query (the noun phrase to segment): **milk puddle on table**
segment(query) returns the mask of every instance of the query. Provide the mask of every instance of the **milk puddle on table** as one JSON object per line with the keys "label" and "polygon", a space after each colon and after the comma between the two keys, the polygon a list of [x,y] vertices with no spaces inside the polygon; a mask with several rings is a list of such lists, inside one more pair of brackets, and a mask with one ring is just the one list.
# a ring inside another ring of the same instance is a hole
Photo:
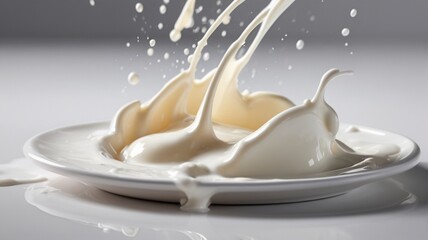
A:
{"label": "milk puddle on table", "polygon": [[49,177],[53,175],[50,172],[43,170],[35,165],[28,159],[23,158],[21,159],[17,159],[4,164],[0,164],[0,187],[8,187],[17,185],[35,183],[40,182],[47,181]]}

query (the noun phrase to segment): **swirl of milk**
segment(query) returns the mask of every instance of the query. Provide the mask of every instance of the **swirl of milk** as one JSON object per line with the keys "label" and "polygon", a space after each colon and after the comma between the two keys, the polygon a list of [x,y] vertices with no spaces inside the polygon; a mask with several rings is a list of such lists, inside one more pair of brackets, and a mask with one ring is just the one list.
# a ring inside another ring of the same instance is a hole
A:
{"label": "swirl of milk", "polygon": [[[188,162],[197,162],[210,169],[209,174],[213,173],[228,177],[271,178],[287,178],[328,171],[354,164],[356,161],[338,161],[332,149],[344,149],[334,141],[338,126],[338,119],[336,113],[324,100],[325,87],[332,78],[345,73],[335,69],[329,71],[323,77],[318,90],[312,100],[307,100],[302,106],[296,106],[288,99],[272,93],[259,92],[243,94],[237,90],[237,81],[239,74],[248,62],[260,42],[273,23],[293,1],[289,0],[273,0],[258,14],[226,52],[218,67],[210,72],[201,80],[195,79],[196,66],[201,57],[202,50],[207,44],[208,39],[228,15],[245,0],[234,0],[212,25],[204,36],[199,42],[188,70],[181,73],[173,79],[151,100],[144,104],[133,102],[119,111],[112,123],[112,134],[109,140],[118,153],[117,158],[129,164],[172,164],[178,165]],[[261,25],[254,40],[247,51],[241,58],[237,59],[236,54],[251,32]]]}
{"label": "swirl of milk", "polygon": [[[292,4],[295,0],[271,0],[269,4],[259,12],[227,50],[217,68],[210,71],[201,80],[195,77],[196,67],[201,58],[202,51],[210,37],[216,30],[244,0],[233,0],[212,24],[198,44],[191,59],[189,68],[179,74],[170,81],[149,101],[143,104],[138,101],[133,102],[120,109],[111,123],[111,133],[105,140],[114,150],[117,159],[131,165],[157,165],[168,166],[171,178],[188,197],[182,201],[184,210],[206,211],[211,196],[215,191],[201,188],[198,184],[198,178],[209,175],[230,178],[277,179],[297,178],[344,169],[370,161],[374,156],[359,154],[335,138],[338,130],[339,122],[336,112],[325,102],[324,97],[326,86],[331,79],[351,72],[335,69],[329,70],[322,78],[318,89],[313,98],[298,106],[285,97],[267,92],[241,93],[237,87],[239,74],[247,64],[263,38],[278,17]],[[171,34],[173,42],[178,40],[182,30],[192,22],[195,0],[188,0]],[[258,26],[257,34],[245,54],[237,59],[237,54],[247,38]]]}

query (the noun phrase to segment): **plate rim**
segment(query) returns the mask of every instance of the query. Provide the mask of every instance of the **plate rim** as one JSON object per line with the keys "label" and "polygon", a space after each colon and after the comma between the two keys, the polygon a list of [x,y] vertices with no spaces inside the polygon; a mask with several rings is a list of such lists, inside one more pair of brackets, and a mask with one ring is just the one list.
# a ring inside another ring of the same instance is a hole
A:
{"label": "plate rim", "polygon": [[[412,151],[407,155],[398,161],[391,163],[384,167],[360,172],[355,172],[339,175],[316,177],[281,179],[251,179],[251,181],[215,182],[217,181],[198,181],[199,186],[212,187],[267,187],[279,187],[285,185],[295,185],[318,184],[340,180],[360,180],[370,181],[373,179],[379,179],[395,175],[408,170],[412,168],[418,164],[421,150],[417,143],[410,138],[406,136],[389,131],[354,124],[340,123],[341,126],[353,126],[374,131],[380,131],[385,133],[397,135],[407,139],[412,143],[413,147]],[[120,175],[98,172],[93,172],[71,166],[60,165],[57,161],[49,159],[33,147],[34,143],[43,136],[57,131],[66,129],[101,126],[104,125],[108,126],[109,122],[94,122],[55,128],[35,135],[25,142],[23,149],[24,155],[35,162],[39,166],[55,173],[66,176],[72,175],[77,176],[84,176],[92,178],[103,179],[111,181],[115,181],[126,182],[132,184],[138,184],[175,185],[174,181],[167,179],[159,179],[141,178],[124,175]],[[110,159],[117,161],[116,159]]]}

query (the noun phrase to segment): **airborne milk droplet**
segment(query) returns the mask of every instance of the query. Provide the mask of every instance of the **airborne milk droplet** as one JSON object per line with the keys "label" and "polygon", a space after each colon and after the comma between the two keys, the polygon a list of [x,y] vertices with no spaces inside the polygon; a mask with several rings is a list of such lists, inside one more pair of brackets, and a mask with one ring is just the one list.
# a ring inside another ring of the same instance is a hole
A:
{"label": "airborne milk droplet", "polygon": [[350,30],[347,28],[343,28],[341,32],[342,36],[346,37],[347,36],[350,34]]}
{"label": "airborne milk droplet", "polygon": [[138,13],[142,13],[144,9],[144,7],[142,3],[138,3],[135,5],[135,9]]}
{"label": "airborne milk droplet", "polygon": [[210,57],[210,54],[207,52],[203,54],[203,59],[204,61],[208,61]]}
{"label": "airborne milk droplet", "polygon": [[149,56],[153,56],[154,52],[154,49],[152,48],[148,48],[147,51],[147,55]]}
{"label": "airborne milk droplet", "polygon": [[196,14],[198,14],[203,10],[203,6],[202,5],[198,7],[195,11]]}
{"label": "airborne milk droplet", "polygon": [[303,40],[299,40],[296,42],[296,46],[297,50],[302,50],[304,47],[304,41]]}
{"label": "airborne milk droplet", "polygon": [[189,54],[189,49],[187,48],[186,47],[183,51],[184,54],[187,55]]}
{"label": "airborne milk droplet", "polygon": [[161,14],[165,14],[167,10],[167,9],[165,5],[161,5],[159,9],[159,11]]}
{"label": "airborne milk droplet", "polygon": [[192,63],[191,62],[193,58],[193,54],[189,55],[187,59],[188,63]]}
{"label": "airborne milk droplet", "polygon": [[89,2],[91,6],[95,6],[95,0],[89,0]]}
{"label": "airborne milk droplet", "polygon": [[256,69],[253,68],[251,72],[251,78],[254,79],[256,75]]}
{"label": "airborne milk droplet", "polygon": [[140,82],[140,78],[138,74],[134,72],[130,72],[132,73],[129,73],[128,78],[128,83],[132,85],[136,85]]}
{"label": "airborne milk droplet", "polygon": [[152,48],[153,47],[156,45],[156,40],[155,39],[151,39],[149,42],[149,44]]}
{"label": "airborne milk droplet", "polygon": [[356,17],[357,13],[357,10],[356,9],[352,9],[350,12],[350,16],[353,18]]}

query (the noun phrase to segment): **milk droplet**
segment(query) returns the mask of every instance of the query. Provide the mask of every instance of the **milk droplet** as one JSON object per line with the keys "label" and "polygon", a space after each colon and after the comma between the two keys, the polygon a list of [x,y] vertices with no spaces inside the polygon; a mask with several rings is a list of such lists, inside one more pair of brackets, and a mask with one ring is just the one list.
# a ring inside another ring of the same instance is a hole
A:
{"label": "milk droplet", "polygon": [[240,27],[243,27],[244,26],[244,22],[242,20],[239,24]]}
{"label": "milk droplet", "polygon": [[207,18],[206,16],[205,16],[201,18],[202,23],[206,24],[208,19]]}
{"label": "milk droplet", "polygon": [[311,22],[315,21],[315,16],[313,15],[312,16],[311,15],[309,19]]}
{"label": "milk droplet", "polygon": [[303,40],[299,40],[296,42],[296,46],[297,50],[302,50],[304,47],[304,41]]}
{"label": "milk droplet", "polygon": [[134,72],[130,72],[132,73],[129,73],[128,78],[128,83],[135,86],[136,85],[140,82],[140,78],[138,74]]}
{"label": "milk droplet", "polygon": [[95,6],[95,0],[89,0],[89,2],[91,6]]}
{"label": "milk droplet", "polygon": [[170,0],[165,0],[163,1],[165,4],[169,4]]}
{"label": "milk droplet", "polygon": [[256,74],[256,69],[253,68],[251,72],[251,78],[254,79]]}
{"label": "milk droplet", "polygon": [[159,9],[159,11],[161,14],[165,14],[167,10],[167,9],[165,5],[161,5]]}
{"label": "milk droplet", "polygon": [[224,37],[225,37],[227,33],[224,29],[221,33],[221,36]]}
{"label": "milk droplet", "polygon": [[130,42],[127,42],[126,45],[126,47],[130,47]]}
{"label": "milk droplet", "polygon": [[347,42],[346,41],[345,46],[348,46],[350,44]]}
{"label": "milk droplet", "polygon": [[191,55],[189,55],[187,59],[188,63],[190,63],[191,62],[193,58],[193,54]]}
{"label": "milk droplet", "polygon": [[356,17],[357,13],[357,10],[356,9],[352,9],[350,12],[350,16],[353,18]]}
{"label": "milk droplet", "polygon": [[189,49],[187,48],[186,47],[183,51],[185,55],[188,55],[189,53]]}
{"label": "milk droplet", "polygon": [[169,59],[170,56],[168,52],[167,52],[165,53],[164,54],[164,58],[165,60]]}
{"label": "milk droplet", "polygon": [[163,29],[163,23],[159,23],[158,25],[158,29],[161,30]]}
{"label": "milk droplet", "polygon": [[149,56],[153,56],[154,52],[154,49],[152,48],[148,48],[147,51],[147,55]]}
{"label": "milk droplet", "polygon": [[155,39],[151,39],[149,42],[150,47],[154,47],[156,44],[156,40]]}
{"label": "milk droplet", "polygon": [[346,37],[347,36],[350,34],[350,30],[347,28],[343,28],[341,32],[342,36]]}
{"label": "milk droplet", "polygon": [[292,68],[292,65],[288,65],[288,69],[287,67],[288,70],[292,70],[293,66]]}
{"label": "milk droplet", "polygon": [[202,5],[198,7],[195,11],[196,14],[198,14],[203,10],[203,6]]}
{"label": "milk droplet", "polygon": [[207,52],[203,54],[203,59],[204,61],[208,61],[210,57],[210,54]]}
{"label": "milk droplet", "polygon": [[135,9],[138,13],[142,13],[144,9],[144,7],[142,3],[138,3],[135,5]]}

